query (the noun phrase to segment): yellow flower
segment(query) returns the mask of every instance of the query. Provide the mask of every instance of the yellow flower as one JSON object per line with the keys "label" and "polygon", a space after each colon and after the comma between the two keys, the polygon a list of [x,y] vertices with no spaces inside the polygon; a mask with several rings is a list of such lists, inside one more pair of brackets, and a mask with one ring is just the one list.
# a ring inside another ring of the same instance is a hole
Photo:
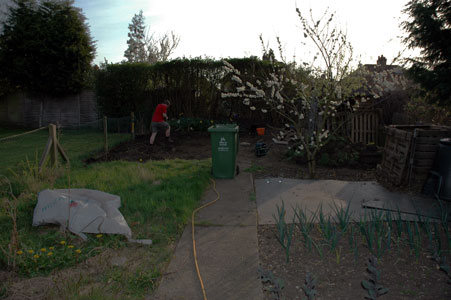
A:
{"label": "yellow flower", "polygon": [[74,251],[78,254],[82,253],[81,252],[81,251],[82,250],[78,249]]}
{"label": "yellow flower", "polygon": [[98,238],[100,238],[104,235],[100,234],[97,234],[96,237]]}
{"label": "yellow flower", "polygon": [[36,259],[40,257],[38,254],[35,254],[33,257]]}
{"label": "yellow flower", "polygon": [[46,252],[48,250],[45,248],[41,248],[40,251],[42,252]]}
{"label": "yellow flower", "polygon": [[48,252],[47,256],[52,256],[53,254],[53,252]]}
{"label": "yellow flower", "polygon": [[71,249],[75,247],[73,245],[69,245],[68,248]]}
{"label": "yellow flower", "polygon": [[64,240],[60,242],[61,245],[65,245],[66,244],[66,240],[65,242]]}
{"label": "yellow flower", "polygon": [[200,124],[202,124],[202,122],[204,121],[200,120]]}
{"label": "yellow flower", "polygon": [[50,249],[48,250],[54,250],[54,247],[52,246],[48,248]]}
{"label": "yellow flower", "polygon": [[22,250],[18,250],[17,253],[18,255],[22,255],[23,253],[23,251]]}
{"label": "yellow flower", "polygon": [[33,254],[34,252],[34,251],[30,249],[31,250],[28,250],[29,255],[30,254]]}

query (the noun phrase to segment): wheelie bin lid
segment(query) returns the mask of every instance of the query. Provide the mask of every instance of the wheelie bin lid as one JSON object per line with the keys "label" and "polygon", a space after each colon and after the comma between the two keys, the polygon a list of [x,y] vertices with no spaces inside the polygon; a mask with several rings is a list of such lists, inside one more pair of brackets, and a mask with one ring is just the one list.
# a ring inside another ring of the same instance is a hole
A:
{"label": "wheelie bin lid", "polygon": [[208,128],[208,132],[238,132],[239,126],[236,124],[216,124]]}

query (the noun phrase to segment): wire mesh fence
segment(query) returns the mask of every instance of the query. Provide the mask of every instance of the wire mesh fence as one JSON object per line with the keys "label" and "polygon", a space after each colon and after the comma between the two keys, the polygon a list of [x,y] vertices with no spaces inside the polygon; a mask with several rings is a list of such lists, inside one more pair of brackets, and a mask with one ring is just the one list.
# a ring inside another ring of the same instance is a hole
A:
{"label": "wire mesh fence", "polygon": [[[70,159],[72,165],[81,164],[83,160],[96,153],[111,148],[118,143],[131,139],[131,116],[117,118],[103,118],[86,124],[73,126],[61,126],[57,124],[57,138],[59,143],[67,154]],[[0,130],[0,174],[4,174],[9,173],[9,169],[13,170],[19,168],[25,161],[28,164],[36,164],[40,161],[49,139],[49,127],[43,127],[30,130],[18,129],[6,129]]]}

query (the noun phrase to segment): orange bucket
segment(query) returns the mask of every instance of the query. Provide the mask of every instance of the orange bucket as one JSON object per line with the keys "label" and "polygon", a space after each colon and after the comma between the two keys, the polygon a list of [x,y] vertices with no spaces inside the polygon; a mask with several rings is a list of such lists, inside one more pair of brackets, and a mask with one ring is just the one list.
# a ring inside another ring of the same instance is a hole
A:
{"label": "orange bucket", "polygon": [[256,128],[257,133],[259,136],[263,136],[265,133],[265,128]]}

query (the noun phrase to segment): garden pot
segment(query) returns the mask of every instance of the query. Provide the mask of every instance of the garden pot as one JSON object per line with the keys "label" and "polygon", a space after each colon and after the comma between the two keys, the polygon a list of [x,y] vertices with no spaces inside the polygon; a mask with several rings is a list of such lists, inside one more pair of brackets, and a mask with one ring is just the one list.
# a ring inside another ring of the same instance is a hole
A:
{"label": "garden pot", "polygon": [[265,128],[256,128],[257,133],[259,136],[263,136],[265,133]]}

